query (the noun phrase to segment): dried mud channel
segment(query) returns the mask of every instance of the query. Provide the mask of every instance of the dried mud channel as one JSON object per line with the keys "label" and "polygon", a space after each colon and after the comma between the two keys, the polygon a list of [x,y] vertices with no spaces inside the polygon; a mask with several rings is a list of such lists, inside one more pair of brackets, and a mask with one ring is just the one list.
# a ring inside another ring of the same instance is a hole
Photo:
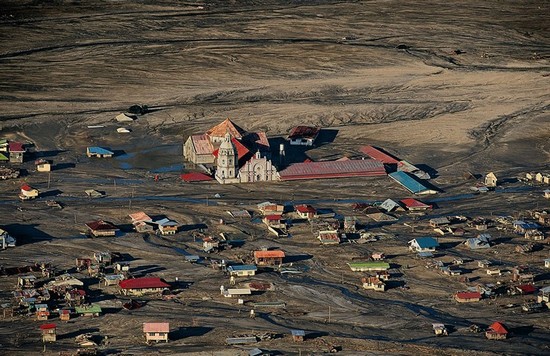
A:
{"label": "dried mud channel", "polygon": [[[419,223],[410,216],[373,230],[396,236],[366,245],[319,246],[306,225],[296,224],[289,239],[274,240],[261,225],[246,220],[230,219],[227,209],[253,208],[258,201],[307,202],[351,216],[350,202],[405,198],[408,194],[385,178],[227,186],[214,184],[186,185],[177,178],[182,169],[181,144],[187,135],[202,132],[227,116],[248,130],[265,130],[269,136],[283,136],[296,124],[317,125],[334,131],[335,138],[307,152],[314,160],[359,156],[360,145],[376,144],[413,163],[425,163],[438,172],[433,182],[445,191],[433,200],[439,207],[420,221],[445,214],[485,215],[512,214],[549,205],[540,198],[541,187],[527,188],[512,182],[500,193],[473,196],[461,173],[493,170],[509,178],[526,171],[547,169],[550,156],[550,45],[547,1],[475,1],[223,1],[201,2],[149,1],[6,1],[0,7],[0,125],[3,137],[33,143],[36,152],[48,152],[58,167],[49,177],[36,173],[30,160],[21,166],[30,173],[20,180],[0,182],[0,224],[19,238],[21,246],[0,252],[0,265],[15,266],[34,261],[50,261],[61,270],[73,268],[74,259],[101,250],[121,251],[133,256],[132,268],[173,281],[176,277],[191,284],[179,294],[180,303],[153,300],[137,311],[121,310],[120,297],[102,293],[94,279],[85,279],[92,298],[104,306],[105,316],[93,319],[77,318],[60,325],[58,343],[47,346],[46,355],[77,348],[73,338],[83,332],[96,332],[109,337],[101,349],[107,354],[191,354],[242,355],[255,346],[287,354],[322,353],[329,344],[342,346],[342,354],[547,354],[550,341],[547,313],[531,314],[500,308],[509,298],[472,305],[458,305],[449,296],[467,285],[427,269],[406,251],[407,241],[432,231],[412,231],[402,223]],[[139,210],[167,216],[189,226],[206,226],[211,234],[227,230],[247,237],[244,246],[207,257],[238,261],[261,247],[281,247],[306,271],[301,275],[260,274],[251,279],[273,283],[275,290],[250,297],[252,301],[286,301],[286,309],[258,310],[255,320],[248,317],[249,308],[219,295],[219,285],[228,285],[228,278],[204,264],[187,264],[181,251],[204,255],[188,230],[167,239],[130,232],[128,214]],[[345,262],[368,254],[379,249],[391,257],[392,269],[411,289],[392,288],[385,293],[366,292],[360,285],[361,273],[350,272]],[[0,353],[12,355],[38,354],[43,351],[37,322],[28,317],[0,320]],[[514,255],[515,241],[495,246],[495,255],[456,248],[461,239],[445,238],[447,257],[498,259],[504,266],[537,263],[548,255],[548,247],[529,256]],[[287,336],[240,349],[224,346],[225,337],[256,332],[286,333],[292,328],[309,330],[315,337],[300,345]],[[140,329],[143,321],[169,320],[173,331],[170,344],[145,346]],[[463,329],[474,323],[485,325],[503,319],[514,329],[514,337],[504,342],[493,342]],[[84,223],[99,217],[123,226],[124,234],[118,238],[92,239],[83,238]],[[45,198],[21,204],[16,197],[22,179],[45,192],[53,192],[65,206],[61,211],[46,207]],[[147,104],[152,111],[131,124],[132,134],[119,136],[113,117],[133,104]],[[108,146],[121,152],[114,160],[97,161],[84,157],[86,145]],[[0,296],[2,303],[10,300],[16,277],[0,277]],[[447,338],[435,338],[430,323],[443,322],[455,328]],[[106,192],[107,198],[88,200],[82,191],[92,188]]]}

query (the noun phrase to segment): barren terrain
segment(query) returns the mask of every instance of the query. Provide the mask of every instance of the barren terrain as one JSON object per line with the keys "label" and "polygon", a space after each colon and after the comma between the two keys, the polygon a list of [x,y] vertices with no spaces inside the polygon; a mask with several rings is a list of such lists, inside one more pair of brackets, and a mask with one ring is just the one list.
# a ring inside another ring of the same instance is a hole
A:
{"label": "barren terrain", "polygon": [[[35,172],[32,155],[21,167],[25,174],[19,179],[0,182],[0,226],[18,238],[19,247],[0,251],[0,265],[12,267],[35,261],[50,261],[61,271],[74,269],[74,259],[104,250],[123,252],[131,257],[132,268],[143,274],[190,283],[178,296],[180,302],[153,300],[140,310],[124,311],[114,289],[101,291],[95,278],[84,279],[92,300],[102,305],[107,313],[96,319],[77,318],[58,325],[58,343],[47,345],[46,355],[77,349],[73,337],[88,331],[109,337],[99,348],[106,354],[245,354],[254,347],[293,354],[325,352],[328,344],[340,346],[343,354],[549,354],[548,312],[523,315],[519,308],[506,309],[500,306],[529,299],[521,296],[458,305],[450,295],[471,285],[429,269],[406,250],[409,239],[433,234],[425,222],[433,216],[462,214],[470,216],[511,215],[519,219],[526,210],[549,208],[540,186],[527,186],[512,179],[528,171],[548,171],[550,156],[550,10],[546,1],[205,1],[3,1],[0,8],[0,123],[2,137],[29,143],[34,153],[54,161],[52,174]],[[321,126],[337,134],[328,142],[321,142],[307,154],[315,160],[359,156],[361,145],[375,144],[410,162],[429,165],[437,174],[433,182],[444,191],[428,200],[438,207],[424,217],[402,214],[398,223],[382,226],[351,210],[351,202],[409,198],[410,194],[386,177],[221,186],[216,183],[184,184],[178,175],[191,168],[183,163],[182,144],[188,135],[203,132],[228,116],[246,130],[265,130],[270,137],[283,137],[297,124]],[[372,243],[320,246],[306,223],[298,222],[290,228],[291,239],[274,239],[261,223],[230,218],[226,210],[240,208],[255,210],[255,204],[267,200],[289,204],[303,201],[345,215],[355,215],[368,230],[389,233],[388,237]],[[280,247],[304,273],[291,275],[267,271],[240,282],[260,281],[273,283],[274,290],[250,296],[243,305],[220,295],[219,285],[229,285],[228,277],[207,265],[186,263],[180,249],[214,259],[249,260],[253,249]],[[473,262],[482,259],[498,260],[507,269],[520,263],[540,266],[550,247],[522,256],[512,253],[522,239],[507,231],[489,230],[502,241],[489,251],[471,252],[458,246],[463,238],[442,236],[446,263],[455,257],[472,258],[465,266],[480,282],[495,283]],[[363,273],[351,272],[345,263],[381,250],[391,257],[392,272],[411,289],[393,288],[384,293],[365,291],[359,283]],[[28,355],[43,352],[37,321],[26,315],[0,321],[0,353]],[[141,210],[177,220],[183,226],[173,238],[132,233],[128,214]],[[206,256],[191,234],[204,224],[212,235],[227,231],[247,237],[242,247]],[[504,179],[502,189],[483,195],[470,195],[473,183],[462,178],[465,171],[483,174],[491,170]],[[164,320],[171,321],[171,343],[146,346],[141,333],[142,322]],[[512,339],[496,342],[464,330],[472,324],[486,325],[501,319],[513,330]],[[119,238],[84,238],[84,223],[101,217],[123,227]],[[285,336],[240,348],[225,346],[225,337],[264,332]],[[115,122],[114,117],[134,104],[148,105],[151,111],[126,126]],[[110,146],[118,156],[100,161],[85,157],[86,145]],[[16,197],[23,180],[46,193],[36,201],[20,202]],[[0,277],[0,303],[10,302],[17,277]],[[255,319],[248,318],[252,302],[284,301],[287,308],[259,310]],[[454,329],[447,338],[434,337],[431,322],[442,322]],[[288,329],[306,329],[312,337],[303,343],[292,343]],[[104,191],[107,197],[91,200],[83,195],[86,188]],[[62,211],[45,206],[49,198],[64,204]],[[537,286],[549,285],[548,272],[542,273]],[[131,134],[117,134],[116,127],[130,127]]]}

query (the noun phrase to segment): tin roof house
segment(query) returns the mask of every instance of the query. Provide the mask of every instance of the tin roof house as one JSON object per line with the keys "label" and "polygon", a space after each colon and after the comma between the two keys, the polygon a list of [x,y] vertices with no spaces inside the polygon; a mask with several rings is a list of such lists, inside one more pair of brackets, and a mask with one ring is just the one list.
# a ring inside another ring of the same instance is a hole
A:
{"label": "tin roof house", "polygon": [[161,341],[168,342],[169,328],[170,330],[169,323],[165,322],[147,322],[143,324],[143,330],[145,338],[147,343],[152,342],[157,342]]}
{"label": "tin roof house", "polygon": [[314,143],[318,136],[320,132],[320,128],[307,126],[297,126],[292,128],[288,136],[289,144],[294,145],[313,146]]}
{"label": "tin roof house", "polygon": [[87,149],[86,153],[88,157],[107,158],[113,157],[115,153],[105,148],[94,146],[92,147],[87,147]]}
{"label": "tin roof house", "polygon": [[95,220],[97,221],[92,221],[85,224],[92,236],[97,237],[115,236],[119,230],[114,224],[101,220]]}
{"label": "tin roof house", "polygon": [[439,244],[437,240],[431,237],[420,237],[422,238],[418,238],[411,240],[408,242],[410,250],[416,252],[435,252],[437,247],[439,247]]}
{"label": "tin roof house", "polygon": [[23,163],[24,161],[24,155],[26,151],[23,144],[19,142],[11,141],[9,143],[9,154],[10,162],[15,163]]}
{"label": "tin roof house", "polygon": [[509,333],[505,326],[500,322],[494,322],[494,323],[490,325],[487,329],[485,333],[486,338],[492,340],[502,340],[507,338]]}
{"label": "tin roof house", "polygon": [[166,283],[157,277],[145,277],[141,278],[129,279],[118,282],[122,294],[129,296],[140,296],[146,294],[160,294],[165,289],[170,288],[170,285]]}

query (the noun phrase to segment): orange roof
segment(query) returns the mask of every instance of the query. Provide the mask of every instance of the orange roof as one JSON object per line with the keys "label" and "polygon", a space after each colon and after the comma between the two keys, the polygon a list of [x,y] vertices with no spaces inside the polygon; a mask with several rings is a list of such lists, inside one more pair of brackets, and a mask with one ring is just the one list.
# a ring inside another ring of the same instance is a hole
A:
{"label": "orange roof", "polygon": [[274,250],[270,251],[255,251],[254,253],[254,257],[257,258],[283,258],[285,257],[285,253],[283,251],[279,250]]}
{"label": "orange roof", "polygon": [[508,334],[508,332],[507,330],[502,323],[498,322],[495,322],[489,326],[487,330],[492,331],[498,334]]}
{"label": "orange roof", "polygon": [[224,137],[226,133],[229,133],[232,137],[241,139],[246,132],[246,131],[233,123],[230,119],[226,119],[226,120],[206,131],[206,134],[212,137]]}
{"label": "orange roof", "polygon": [[143,331],[148,333],[153,332],[165,332],[165,333],[169,332],[169,323],[165,322],[150,322],[146,323],[143,323]]}

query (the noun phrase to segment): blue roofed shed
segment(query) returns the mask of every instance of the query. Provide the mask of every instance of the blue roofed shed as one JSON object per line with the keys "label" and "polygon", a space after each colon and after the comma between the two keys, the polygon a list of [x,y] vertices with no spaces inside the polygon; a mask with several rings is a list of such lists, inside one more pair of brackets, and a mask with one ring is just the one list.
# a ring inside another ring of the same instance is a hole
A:
{"label": "blue roofed shed", "polygon": [[437,190],[429,187],[416,178],[412,175],[406,172],[402,171],[397,171],[389,174],[390,178],[391,178],[400,184],[410,192],[414,194],[418,194],[422,195],[427,194],[436,194]]}
{"label": "blue roofed shed", "polygon": [[113,157],[115,153],[107,149],[100,147],[95,146],[91,147],[87,147],[87,156],[90,157],[99,157],[97,158]]}
{"label": "blue roofed shed", "polygon": [[302,342],[304,339],[305,335],[305,331],[303,330],[291,330],[290,329],[293,340],[293,341],[298,342]]}

